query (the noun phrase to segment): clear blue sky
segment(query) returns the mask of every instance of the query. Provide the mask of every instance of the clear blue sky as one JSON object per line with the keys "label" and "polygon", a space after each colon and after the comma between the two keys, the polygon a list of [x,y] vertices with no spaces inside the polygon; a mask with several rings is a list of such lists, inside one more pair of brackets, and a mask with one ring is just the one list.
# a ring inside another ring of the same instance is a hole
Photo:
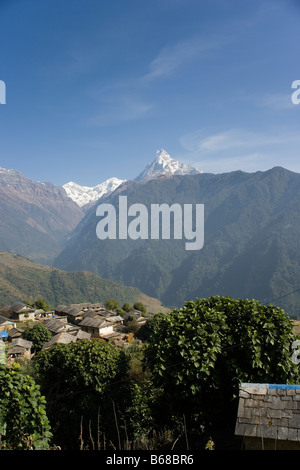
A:
{"label": "clear blue sky", "polygon": [[0,79],[6,83],[6,105],[0,105],[0,167],[17,169],[32,179],[62,184],[72,180],[82,185],[93,186],[113,176],[124,179],[135,178],[154,157],[157,149],[165,148],[171,156],[207,172],[219,173],[241,169],[247,171],[265,170],[279,165],[300,173],[300,106],[291,103],[292,81],[300,79],[300,1],[285,0],[0,0]]}

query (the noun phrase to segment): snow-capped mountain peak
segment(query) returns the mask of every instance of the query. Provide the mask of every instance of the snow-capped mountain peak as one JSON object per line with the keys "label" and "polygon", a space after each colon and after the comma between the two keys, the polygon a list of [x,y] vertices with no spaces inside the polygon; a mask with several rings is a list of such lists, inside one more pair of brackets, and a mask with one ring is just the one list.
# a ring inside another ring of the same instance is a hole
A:
{"label": "snow-capped mountain peak", "polygon": [[[162,175],[191,175],[201,173],[199,170],[174,159],[163,149],[156,151],[156,157],[153,162],[147,165],[145,170],[134,180],[138,182],[155,178]],[[126,181],[113,177],[93,187],[83,186],[71,181],[63,185],[63,187],[69,197],[81,207],[86,206],[91,203],[95,202],[105,195],[109,194]]]}
{"label": "snow-capped mountain peak", "polygon": [[69,197],[81,207],[82,207],[101,198],[103,196],[114,191],[117,187],[125,181],[114,177],[113,177],[93,187],[83,186],[71,181],[63,185],[63,187]]}
{"label": "snow-capped mountain peak", "polygon": [[163,149],[156,151],[156,161],[164,166],[165,166],[169,163],[171,163],[172,159],[170,155]]}
{"label": "snow-capped mountain peak", "polygon": [[161,149],[156,151],[156,157],[154,161],[146,166],[145,170],[136,178],[136,181],[142,181],[160,176],[169,174],[176,175],[189,175],[201,173],[199,170],[187,164],[182,163],[179,161],[174,159],[167,153],[165,149]]}

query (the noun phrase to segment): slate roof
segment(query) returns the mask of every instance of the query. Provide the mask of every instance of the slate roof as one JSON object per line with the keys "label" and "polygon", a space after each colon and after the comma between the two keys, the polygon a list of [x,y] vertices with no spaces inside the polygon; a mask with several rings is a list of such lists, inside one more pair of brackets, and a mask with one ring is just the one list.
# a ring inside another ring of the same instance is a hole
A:
{"label": "slate roof", "polygon": [[143,315],[142,314],[139,310],[133,309],[128,312],[126,312],[123,316],[124,320],[126,320],[129,318],[127,317],[133,316],[137,318],[138,318]]}
{"label": "slate roof", "polygon": [[43,325],[47,328],[53,333],[58,333],[63,330],[64,330],[65,326],[64,323],[63,323],[59,320],[51,318],[49,318],[43,322]]}
{"label": "slate roof", "polygon": [[43,321],[44,326],[53,334],[58,334],[58,333],[63,331],[68,332],[70,333],[74,331],[75,332],[80,328],[76,326],[68,323],[59,319],[54,318],[50,318]]}
{"label": "slate roof", "polygon": [[121,316],[117,315],[112,315],[114,316],[105,317],[107,321],[111,322],[112,323],[118,323],[123,322],[123,318]]}
{"label": "slate roof", "polygon": [[11,307],[12,312],[15,313],[30,312],[34,312],[35,310],[33,307],[29,306],[22,302],[18,302],[14,304]]}
{"label": "slate roof", "polygon": [[21,330],[17,328],[14,327],[9,330],[8,331],[8,335],[9,339],[13,340],[14,339],[18,337],[21,337],[23,330]]}
{"label": "slate roof", "polygon": [[76,339],[90,339],[91,337],[91,333],[86,332],[80,329],[79,329],[75,336],[76,336]]}
{"label": "slate roof", "polygon": [[121,316],[117,315],[116,316],[114,312],[111,312],[106,310],[104,311],[99,313],[95,313],[91,316],[89,311],[87,314],[79,324],[79,326],[85,326],[97,328],[107,326],[114,324],[119,324],[123,323],[123,319]]}
{"label": "slate roof", "polygon": [[135,317],[136,320],[140,323],[146,322],[147,320],[147,319],[151,318],[151,315],[147,313],[146,314],[142,314],[142,312],[138,310],[134,309],[130,311],[123,315],[123,319],[126,321],[130,316]]}
{"label": "slate roof", "polygon": [[235,434],[242,436],[294,441],[300,441],[300,385],[244,383],[240,385],[239,396],[239,402]]}
{"label": "slate roof", "polygon": [[57,343],[70,344],[68,343],[74,342],[77,340],[76,336],[73,335],[68,333],[62,332],[52,337],[52,339],[44,344],[43,349],[45,349],[49,348],[53,345]]}
{"label": "slate roof", "polygon": [[83,307],[79,305],[75,304],[77,305],[72,305],[68,306],[62,305],[58,306],[55,308],[55,312],[59,314],[63,314],[76,317],[76,316],[81,314],[83,310]]}
{"label": "slate roof", "polygon": [[17,345],[26,349],[30,349],[32,346],[32,341],[26,340],[22,338],[18,338],[13,340],[12,345]]}
{"label": "slate roof", "polygon": [[30,350],[32,346],[32,342],[21,338],[16,338],[18,339],[14,339],[11,343],[9,343],[8,349],[8,353],[9,355],[14,354],[20,354],[24,353],[25,350]]}
{"label": "slate roof", "polygon": [[112,325],[112,323],[104,318],[100,317],[99,318],[95,318],[85,317],[79,324],[79,326],[83,326],[87,327],[98,328],[107,326]]}
{"label": "slate roof", "polygon": [[10,320],[10,319],[6,317],[0,316],[0,325],[3,324],[9,324],[14,325],[14,322]]}
{"label": "slate roof", "polygon": [[99,311],[104,310],[103,305],[98,303],[94,304],[90,303],[83,303],[79,304],[72,304],[68,306],[64,305],[59,305],[55,307],[55,312],[58,314],[65,314],[70,315],[75,317],[79,315],[88,310],[92,310],[94,312],[98,310]]}
{"label": "slate roof", "polygon": [[83,319],[87,317],[98,318],[99,316],[104,317],[111,317],[116,316],[115,312],[108,310],[104,308],[99,308],[94,309],[90,309],[83,311],[82,316]]}

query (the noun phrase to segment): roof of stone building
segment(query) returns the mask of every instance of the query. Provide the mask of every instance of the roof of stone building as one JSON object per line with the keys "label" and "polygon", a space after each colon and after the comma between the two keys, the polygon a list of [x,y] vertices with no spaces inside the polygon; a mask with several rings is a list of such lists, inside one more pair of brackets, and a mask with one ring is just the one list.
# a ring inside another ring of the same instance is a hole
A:
{"label": "roof of stone building", "polygon": [[239,402],[236,425],[235,434],[242,436],[293,441],[300,441],[300,385],[252,383],[241,383],[239,393]]}
{"label": "roof of stone building", "polygon": [[77,340],[76,336],[73,335],[65,332],[61,332],[54,336],[53,336],[51,340],[45,343],[42,349],[46,349],[51,347],[53,345],[58,343],[67,344],[74,342]]}
{"label": "roof of stone building", "polygon": [[77,315],[81,315],[86,311],[90,310],[95,311],[100,311],[105,310],[102,304],[98,303],[97,304],[87,303],[79,303],[81,304],[60,305],[56,306],[55,308],[55,312],[59,314],[63,314],[70,315],[76,317]]}

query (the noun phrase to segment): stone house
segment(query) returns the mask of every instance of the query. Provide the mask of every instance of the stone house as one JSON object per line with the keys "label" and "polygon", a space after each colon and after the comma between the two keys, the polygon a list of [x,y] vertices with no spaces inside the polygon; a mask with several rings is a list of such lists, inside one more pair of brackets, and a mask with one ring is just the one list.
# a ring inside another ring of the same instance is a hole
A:
{"label": "stone house", "polygon": [[122,317],[114,315],[112,316],[106,316],[98,315],[96,316],[86,316],[79,324],[80,328],[84,331],[90,333],[92,337],[97,338],[105,337],[114,333],[116,326],[121,325],[123,321]]}
{"label": "stone house", "polygon": [[102,304],[80,303],[82,304],[72,304],[68,306],[64,305],[60,305],[56,306],[54,311],[55,315],[62,316],[66,316],[69,322],[75,324],[79,324],[83,320],[85,312],[92,311],[96,313],[102,312],[106,310]]}
{"label": "stone house", "polygon": [[8,318],[3,316],[0,316],[0,331],[8,331],[13,328],[14,328],[15,324],[15,323]]}
{"label": "stone house", "polygon": [[42,349],[47,349],[51,348],[54,344],[62,343],[63,344],[68,344],[76,341],[76,337],[75,336],[65,332],[61,332],[53,336],[51,340],[45,343]]}
{"label": "stone house", "polygon": [[31,352],[32,342],[30,341],[25,340],[21,338],[18,338],[8,343],[8,347],[7,352],[8,359],[21,359],[25,358],[30,359],[31,357]]}
{"label": "stone house", "polygon": [[59,318],[48,318],[42,321],[42,324],[50,331],[52,335],[55,335],[61,332],[76,333],[78,330],[80,328],[72,323],[68,323],[67,318],[68,317],[61,317]]}
{"label": "stone house", "polygon": [[90,340],[90,334],[84,332],[79,329],[74,333],[70,333],[63,331],[53,336],[51,340],[45,343],[42,349],[48,349],[54,345],[60,343],[64,344],[68,344],[72,342],[76,342],[78,340],[86,339]]}
{"label": "stone house", "polygon": [[12,341],[18,338],[21,338],[22,336],[23,330],[14,327],[8,330],[8,341]]}
{"label": "stone house", "polygon": [[20,321],[20,322],[29,320],[33,320],[35,319],[35,315],[36,309],[21,302],[14,303],[9,309],[10,314],[9,317],[12,320]]}
{"label": "stone house", "polygon": [[246,383],[241,383],[239,393],[239,401],[235,433],[238,436],[243,437],[243,449],[248,450],[300,450],[300,385],[276,384]]}
{"label": "stone house", "polygon": [[65,317],[67,317],[67,321],[71,323],[76,324],[82,320],[82,314],[84,310],[83,310],[82,306],[76,304],[67,306],[63,305],[60,305],[56,307],[55,308],[55,315]]}
{"label": "stone house", "polygon": [[148,318],[150,318],[150,315],[148,314],[142,314],[139,310],[133,309],[125,314],[124,316],[123,314],[123,318],[125,322],[132,320],[137,322],[138,326],[141,326],[145,324]]}
{"label": "stone house", "polygon": [[[73,304],[69,306],[64,305],[60,305],[55,308],[55,315],[58,317],[55,322],[51,319],[45,321],[44,323],[54,334],[63,331],[74,334],[76,333],[78,338],[80,334],[75,332],[74,328],[78,328],[82,331],[81,335],[89,336],[89,338],[103,338],[107,340],[118,336],[118,333],[124,322],[123,318],[115,313],[116,312],[104,308],[102,304],[83,303],[81,304]],[[61,317],[67,319],[67,323],[64,327],[60,324],[58,322]]]}

